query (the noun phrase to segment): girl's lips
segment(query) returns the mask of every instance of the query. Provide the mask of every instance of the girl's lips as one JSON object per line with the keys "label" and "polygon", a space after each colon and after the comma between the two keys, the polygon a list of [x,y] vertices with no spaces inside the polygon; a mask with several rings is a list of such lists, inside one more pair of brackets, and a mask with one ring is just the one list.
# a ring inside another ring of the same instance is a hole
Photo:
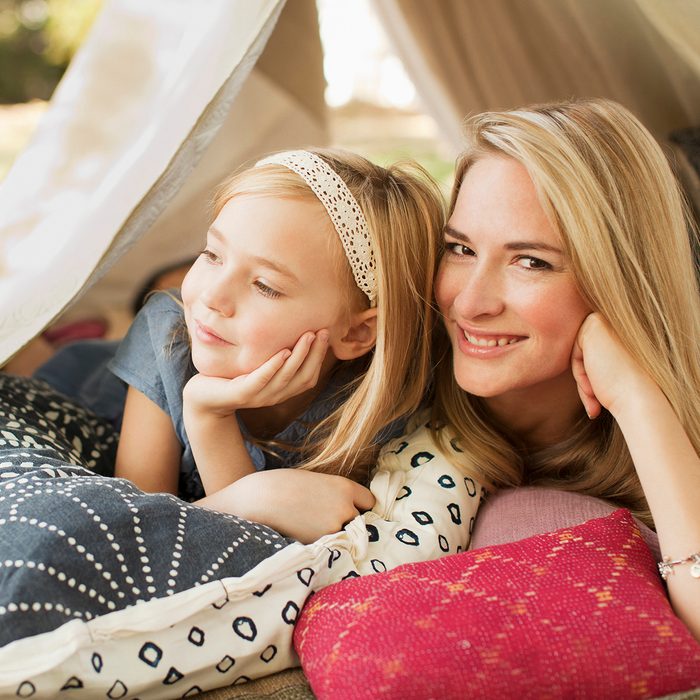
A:
{"label": "girl's lips", "polygon": [[195,332],[198,339],[203,343],[215,345],[232,345],[230,343],[216,334],[213,330],[197,321],[195,321]]}

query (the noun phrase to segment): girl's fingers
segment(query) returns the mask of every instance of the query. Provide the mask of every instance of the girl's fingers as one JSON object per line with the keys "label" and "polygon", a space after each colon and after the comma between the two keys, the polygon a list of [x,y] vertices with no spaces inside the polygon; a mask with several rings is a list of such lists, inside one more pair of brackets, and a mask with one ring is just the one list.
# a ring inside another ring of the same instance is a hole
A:
{"label": "girl's fingers", "polygon": [[369,489],[359,484],[356,484],[357,488],[354,490],[353,501],[355,506],[360,513],[370,510],[375,505],[376,499],[375,497]]}
{"label": "girl's fingers", "polygon": [[290,356],[275,378],[274,383],[276,387],[280,391],[287,387],[294,393],[298,390],[302,390],[310,388],[316,384],[327,348],[328,333],[325,329],[314,333],[305,333],[296,344]]}
{"label": "girl's fingers", "polygon": [[306,356],[296,375],[301,384],[315,386],[319,376],[322,364],[327,352],[329,335],[327,330],[324,329],[317,332]]}
{"label": "girl's fingers", "polygon": [[279,372],[291,355],[291,351],[285,348],[274,355],[257,368],[245,376],[230,380],[232,385],[240,381],[250,390],[260,390],[267,386]]}
{"label": "girl's fingers", "polygon": [[229,381],[229,399],[240,407],[274,405],[316,385],[327,347],[328,333],[325,329],[317,333],[309,332],[302,334],[292,350],[284,349],[278,352],[249,374]]}

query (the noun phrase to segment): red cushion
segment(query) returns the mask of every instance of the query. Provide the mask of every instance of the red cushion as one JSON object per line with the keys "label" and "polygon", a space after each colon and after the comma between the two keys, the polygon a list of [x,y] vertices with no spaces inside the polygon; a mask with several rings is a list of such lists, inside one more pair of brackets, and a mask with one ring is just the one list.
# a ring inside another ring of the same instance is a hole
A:
{"label": "red cushion", "polygon": [[320,700],[375,697],[390,698],[645,698],[700,687],[700,646],[672,611],[654,561],[628,511],[619,510],[606,517],[507,544],[482,548],[432,561],[406,565],[387,572],[344,581],[325,588],[310,599],[303,610],[294,635],[295,646],[314,693]]}

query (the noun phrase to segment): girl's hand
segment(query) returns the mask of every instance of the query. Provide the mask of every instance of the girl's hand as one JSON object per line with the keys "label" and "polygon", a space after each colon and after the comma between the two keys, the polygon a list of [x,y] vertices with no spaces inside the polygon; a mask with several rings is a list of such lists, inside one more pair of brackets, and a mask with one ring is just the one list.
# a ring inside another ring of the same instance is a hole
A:
{"label": "girl's hand", "polygon": [[325,329],[316,333],[310,332],[304,333],[294,346],[293,350],[283,349],[250,373],[231,379],[196,374],[187,383],[184,390],[184,400],[193,410],[204,410],[227,416],[240,409],[275,405],[312,388],[316,385],[327,349],[328,333]]}
{"label": "girl's hand", "polygon": [[637,388],[644,386],[655,386],[624,347],[618,338],[599,313],[590,313],[583,322],[573,347],[571,361],[573,375],[577,383],[578,392],[589,418],[597,418],[603,406],[615,415],[620,402],[634,398],[637,394]]}
{"label": "girl's hand", "polygon": [[220,491],[197,502],[201,506],[228,513],[264,524],[287,536],[305,543],[310,543],[325,535],[340,531],[345,524],[374,505],[375,498],[369,489],[345,477],[297,469],[276,469],[247,475]]}

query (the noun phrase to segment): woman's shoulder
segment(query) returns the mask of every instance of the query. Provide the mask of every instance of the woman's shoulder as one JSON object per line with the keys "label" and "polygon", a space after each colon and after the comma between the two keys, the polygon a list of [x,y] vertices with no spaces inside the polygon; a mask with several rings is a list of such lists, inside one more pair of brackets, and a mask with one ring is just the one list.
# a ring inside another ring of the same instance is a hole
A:
{"label": "woman's shoulder", "polygon": [[381,454],[383,458],[392,455],[411,454],[411,459],[419,463],[436,458],[443,459],[458,467],[467,465],[455,431],[450,425],[436,419],[432,414],[430,408],[417,411],[408,421],[403,434],[387,442],[382,449]]}

